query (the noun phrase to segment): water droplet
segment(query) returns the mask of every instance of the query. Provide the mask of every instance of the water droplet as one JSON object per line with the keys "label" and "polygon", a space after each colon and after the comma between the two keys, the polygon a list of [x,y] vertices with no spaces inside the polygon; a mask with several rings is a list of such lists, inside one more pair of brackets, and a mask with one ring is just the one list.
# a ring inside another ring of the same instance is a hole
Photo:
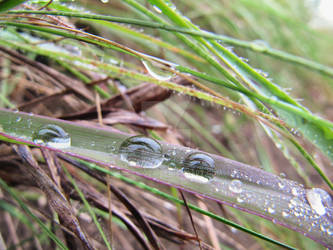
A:
{"label": "water droplet", "polygon": [[48,146],[56,148],[65,148],[70,147],[71,143],[71,139],[69,135],[62,128],[57,125],[52,124],[48,124],[43,126],[36,131],[33,136],[33,141],[34,143]]}
{"label": "water droplet", "polygon": [[134,136],[127,139],[120,145],[119,150],[121,160],[127,162],[131,166],[137,166],[145,168],[156,168],[161,165],[163,161],[162,148],[160,144],[153,139],[143,136]]}
{"label": "water droplet", "polygon": [[237,196],[237,202],[241,203],[245,201],[244,200],[243,198],[239,196],[238,198]]}
{"label": "water droplet", "polygon": [[284,184],[281,180],[278,184],[279,188],[282,189],[285,187],[285,182]]}
{"label": "water droplet", "polygon": [[162,10],[156,6],[154,5],[153,7],[156,12],[160,14],[162,13]]}
{"label": "water droplet", "polygon": [[282,216],[286,218],[287,217],[289,216],[289,213],[285,211],[283,211],[282,214]]}
{"label": "water droplet", "polygon": [[173,75],[173,73],[163,69],[160,67],[159,67],[158,63],[152,62],[145,60],[141,60],[146,69],[150,75],[158,80],[165,81],[170,80]]}
{"label": "water droplet", "polygon": [[209,155],[202,153],[193,153],[186,157],[186,158],[183,163],[184,168],[183,166],[182,172],[183,171],[185,177],[194,181],[203,183],[208,181],[213,178],[216,173],[214,160]]}
{"label": "water droplet", "polygon": [[267,211],[271,214],[275,213],[275,209],[272,207],[268,207]]}
{"label": "water droplet", "polygon": [[285,178],[286,176],[286,174],[282,172],[280,173],[280,177]]}
{"label": "water droplet", "polygon": [[299,194],[298,189],[295,187],[293,187],[291,191],[294,196],[298,196]]}
{"label": "water droplet", "polygon": [[22,117],[18,116],[15,121],[18,122],[20,122],[22,119]]}
{"label": "water droplet", "polygon": [[321,216],[325,214],[326,212],[326,207],[331,207],[333,206],[333,202],[330,196],[327,192],[322,189],[318,188],[311,188],[313,189],[306,190],[306,197],[311,207],[317,214]]}
{"label": "water droplet", "polygon": [[230,176],[233,178],[235,178],[237,174],[237,171],[235,170],[233,170]]}
{"label": "water droplet", "polygon": [[251,42],[251,48],[256,51],[260,52],[264,52],[265,51],[270,47],[268,43],[266,41],[262,40],[255,40]]}
{"label": "water droplet", "polygon": [[239,180],[235,179],[234,181],[233,179],[229,185],[229,190],[235,193],[241,193],[243,190],[243,183]]}

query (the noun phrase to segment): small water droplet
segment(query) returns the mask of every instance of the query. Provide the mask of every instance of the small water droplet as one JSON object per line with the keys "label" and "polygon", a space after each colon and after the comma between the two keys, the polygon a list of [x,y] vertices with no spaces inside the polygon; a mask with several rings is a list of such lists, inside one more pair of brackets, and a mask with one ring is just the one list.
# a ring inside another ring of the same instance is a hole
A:
{"label": "small water droplet", "polygon": [[159,67],[158,63],[152,62],[145,60],[141,60],[146,69],[150,75],[158,80],[165,81],[167,81],[173,77],[173,73],[163,69],[160,67]]}
{"label": "small water droplet", "polygon": [[22,119],[22,117],[18,116],[15,121],[18,122],[20,122]]}
{"label": "small water droplet", "polygon": [[154,10],[158,13],[161,14],[162,12],[162,10],[156,6],[154,4],[153,6]]}
{"label": "small water droplet", "polygon": [[281,180],[278,184],[279,188],[282,189],[285,187],[285,182],[284,184]]}
{"label": "small water droplet", "polygon": [[280,177],[285,178],[286,176],[286,174],[282,172],[280,173]]}
{"label": "small water droplet", "polygon": [[268,43],[266,41],[262,40],[255,40],[251,42],[251,48],[256,51],[261,52],[267,51],[266,50],[270,47]]}
{"label": "small water droplet", "polygon": [[318,188],[314,188],[306,190],[306,197],[311,207],[317,214],[321,216],[325,214],[326,214],[326,205],[327,207],[331,207],[333,206],[333,202],[330,196],[327,192],[322,189]]}
{"label": "small water droplet", "polygon": [[291,191],[294,196],[298,196],[299,194],[298,189],[295,187],[293,187]]}
{"label": "small water droplet", "polygon": [[163,159],[162,149],[161,145],[156,140],[143,136],[133,136],[123,141],[119,148],[119,151],[121,160],[127,162],[131,166],[136,166],[144,168],[155,168],[159,167],[162,163],[164,158]]}
{"label": "small water droplet", "polygon": [[243,190],[243,183],[239,180],[235,179],[234,181],[233,179],[229,185],[229,190],[235,193],[241,193]]}
{"label": "small water droplet", "polygon": [[241,203],[245,201],[244,200],[243,198],[239,196],[238,198],[237,196],[237,202]]}
{"label": "small water droplet", "polygon": [[233,178],[235,178],[237,174],[237,170],[233,170],[230,176]]}
{"label": "small water droplet", "polygon": [[203,183],[208,181],[213,178],[216,173],[214,160],[209,155],[202,153],[193,153],[186,157],[186,158],[183,163],[184,168],[183,166],[182,172],[183,171],[185,177],[194,181]]}
{"label": "small water droplet", "polygon": [[267,211],[271,214],[275,213],[275,209],[273,207],[269,207],[268,206]]}
{"label": "small water droplet", "polygon": [[71,139],[69,135],[60,126],[53,124],[48,124],[43,126],[36,131],[33,136],[33,141],[34,143],[48,146],[56,148],[65,148],[70,147],[71,143]]}
{"label": "small water droplet", "polygon": [[287,217],[289,216],[289,213],[285,211],[283,211],[282,214],[282,216],[286,218]]}

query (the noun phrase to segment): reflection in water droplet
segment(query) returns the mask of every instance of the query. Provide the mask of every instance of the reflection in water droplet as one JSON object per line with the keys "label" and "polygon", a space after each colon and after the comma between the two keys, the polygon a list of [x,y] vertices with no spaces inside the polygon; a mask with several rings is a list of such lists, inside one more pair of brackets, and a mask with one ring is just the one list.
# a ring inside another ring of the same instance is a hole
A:
{"label": "reflection in water droplet", "polygon": [[70,137],[60,126],[52,124],[48,124],[43,126],[34,133],[33,137],[33,141],[34,143],[48,146],[56,148],[65,148],[70,147],[71,143],[71,139]]}
{"label": "reflection in water droplet", "polygon": [[120,145],[119,150],[121,160],[127,162],[131,166],[136,166],[144,168],[156,168],[161,165],[163,161],[162,148],[160,144],[153,139],[143,136],[134,136],[127,139]]}
{"label": "reflection in water droplet", "polygon": [[186,157],[186,158],[183,163],[183,167],[182,171],[183,171],[185,177],[194,181],[203,183],[207,182],[214,177],[216,171],[215,168],[215,163],[213,159],[208,155],[203,153],[193,153]]}
{"label": "reflection in water droplet", "polygon": [[150,75],[158,80],[165,81],[170,80],[173,75],[174,74],[170,72],[159,67],[158,63],[152,62],[145,60],[141,60],[146,69]]}
{"label": "reflection in water droplet", "polygon": [[239,180],[235,179],[234,181],[233,179],[229,185],[229,190],[235,193],[241,193],[243,190],[243,183]]}
{"label": "reflection in water droplet", "polygon": [[329,194],[325,191],[319,188],[314,188],[306,190],[306,197],[311,207],[317,214],[321,216],[325,214],[326,212],[326,207],[331,207],[333,206],[333,202]]}

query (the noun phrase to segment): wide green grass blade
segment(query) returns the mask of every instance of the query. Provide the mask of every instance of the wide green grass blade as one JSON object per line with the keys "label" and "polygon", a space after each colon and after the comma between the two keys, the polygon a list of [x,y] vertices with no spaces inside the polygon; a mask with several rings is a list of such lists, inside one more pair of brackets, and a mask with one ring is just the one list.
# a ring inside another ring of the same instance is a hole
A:
{"label": "wide green grass blade", "polygon": [[[84,127],[72,123],[39,116],[0,110],[0,124],[2,128],[2,136],[22,142],[29,143],[98,163],[106,166],[136,174],[162,183],[198,193],[206,197],[217,200],[226,204],[248,212],[260,215],[292,229],[306,233],[310,237],[325,245],[332,245],[327,228],[332,226],[329,217],[332,212],[333,207],[325,207],[325,213],[321,217],[316,216],[316,211],[305,197],[307,193],[312,191],[293,181],[288,180],[249,166],[214,155],[208,154],[213,160],[217,174],[210,180],[204,180],[199,176],[194,178],[183,174],[184,158],[199,151],[162,142],[158,142],[161,146],[162,153],[157,159],[163,164],[156,168],[143,168],[122,159],[120,148],[124,141],[128,139],[128,135],[93,127]],[[62,145],[58,148],[56,144],[47,146],[35,144],[34,139],[40,128],[49,124],[60,126],[71,138],[70,144]],[[299,222],[299,212],[295,213],[294,209],[302,211],[302,223]],[[235,185],[241,187],[235,189]]]}

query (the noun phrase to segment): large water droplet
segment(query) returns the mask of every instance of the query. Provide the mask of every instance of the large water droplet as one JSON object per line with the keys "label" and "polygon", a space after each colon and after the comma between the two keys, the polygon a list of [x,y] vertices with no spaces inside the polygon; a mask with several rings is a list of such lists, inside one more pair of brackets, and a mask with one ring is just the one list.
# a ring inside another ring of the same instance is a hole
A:
{"label": "large water droplet", "polygon": [[319,188],[311,188],[313,189],[306,190],[306,197],[311,207],[317,214],[321,216],[325,214],[326,212],[326,207],[331,207],[333,206],[333,202],[332,199],[329,194],[325,191]]}
{"label": "large water droplet", "polygon": [[146,60],[142,60],[142,62],[146,69],[150,75],[158,80],[165,81],[170,80],[173,75],[173,73],[168,71],[161,68],[161,65],[159,68],[159,64],[154,62],[151,62]]}
{"label": "large water droplet", "polygon": [[153,139],[143,136],[134,136],[127,139],[120,145],[119,150],[121,160],[127,162],[131,166],[136,166],[144,168],[156,168],[161,165],[163,161],[162,148],[160,144]]}
{"label": "large water droplet", "polygon": [[200,153],[192,153],[184,160],[183,165],[183,169],[182,169],[185,177],[194,181],[203,183],[207,182],[214,177],[214,176],[216,172],[214,159],[207,155],[208,154]]}
{"label": "large water droplet", "polygon": [[233,179],[229,185],[229,190],[235,193],[241,193],[243,190],[243,184],[240,180],[234,179],[234,181]]}
{"label": "large water droplet", "polygon": [[71,143],[71,139],[69,135],[64,130],[64,129],[57,125],[52,124],[48,124],[43,126],[36,131],[33,135],[33,141],[34,143],[48,146],[56,148],[65,148],[70,147]]}

